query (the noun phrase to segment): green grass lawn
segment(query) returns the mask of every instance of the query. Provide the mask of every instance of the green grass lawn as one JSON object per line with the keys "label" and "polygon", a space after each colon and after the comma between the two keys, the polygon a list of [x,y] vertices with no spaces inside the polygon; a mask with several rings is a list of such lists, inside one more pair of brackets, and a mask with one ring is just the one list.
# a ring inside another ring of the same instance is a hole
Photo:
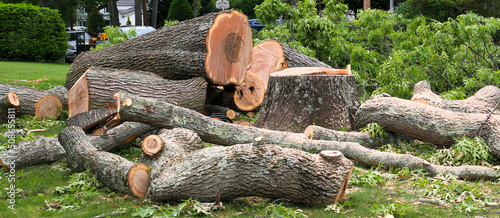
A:
{"label": "green grass lawn", "polygon": [[[487,217],[500,217],[500,207],[494,205],[500,203],[500,181],[460,181],[445,175],[433,179],[420,170],[394,169],[389,171],[380,169],[371,170],[361,165],[356,165],[347,192],[345,201],[336,205],[319,205],[312,207],[290,204],[284,200],[278,201],[252,197],[242,198],[229,202],[223,202],[226,210],[214,212],[206,217],[305,217],[384,217],[389,213],[397,217],[472,217],[476,216]],[[0,173],[0,217],[90,217],[120,211],[119,217],[137,217],[170,216],[177,213],[188,217],[197,212],[191,206],[197,202],[180,203],[176,202],[163,203],[134,198],[108,189],[98,182],[93,175],[88,172],[74,174],[70,173],[64,160],[54,164],[34,166],[23,169],[17,169],[15,187],[17,191],[14,210],[9,209],[8,195],[10,182],[8,173]],[[45,63],[0,62],[0,82],[31,85],[23,81],[15,81],[6,79],[31,80],[49,78],[34,86],[45,89],[63,84],[70,64],[60,63],[53,64]],[[46,120],[38,121],[30,117],[16,118],[17,129],[46,129],[46,132],[17,137],[16,142],[29,141],[41,135],[55,137],[65,126],[63,120]],[[431,157],[439,149],[432,145],[407,144],[413,149],[401,148],[394,145],[389,150],[401,153],[424,154]],[[141,149],[134,147],[116,153],[136,163],[141,153]],[[419,202],[419,198],[439,198],[447,202],[442,206]],[[2,136],[7,130],[6,125],[1,125],[0,134],[0,152],[8,147],[7,138]]]}

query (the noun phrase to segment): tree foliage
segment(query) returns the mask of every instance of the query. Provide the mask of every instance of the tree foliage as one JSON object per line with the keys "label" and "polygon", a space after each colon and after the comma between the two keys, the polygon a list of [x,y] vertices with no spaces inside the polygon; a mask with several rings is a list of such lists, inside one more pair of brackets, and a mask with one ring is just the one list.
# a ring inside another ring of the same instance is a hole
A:
{"label": "tree foliage", "polygon": [[63,58],[68,47],[67,40],[67,35],[64,23],[57,11],[47,8],[43,8],[29,4],[0,4],[0,59],[4,60],[23,61],[57,61]]}
{"label": "tree foliage", "polygon": [[397,7],[397,12],[402,14],[409,18],[422,15],[430,19],[438,20],[443,22],[448,20],[449,17],[454,18],[461,14],[472,12],[485,17],[500,17],[500,0],[491,0],[487,1],[481,0],[408,0]]}
{"label": "tree foliage", "polygon": [[173,2],[171,3],[167,18],[167,20],[176,20],[181,21],[194,18],[195,16],[193,10],[191,6],[187,0],[173,0]]}
{"label": "tree foliage", "polygon": [[100,12],[94,9],[88,14],[87,23],[86,23],[89,32],[99,31],[106,26],[106,24],[102,15]]}
{"label": "tree foliage", "polygon": [[[277,0],[267,0],[255,8],[256,16],[269,26],[258,33],[259,40],[272,39],[288,44],[309,55],[317,58],[336,68],[343,68],[350,63],[356,78],[361,96],[367,98],[370,94],[385,92],[397,97],[410,98],[414,84],[422,80],[428,80],[434,90],[446,99],[462,99],[473,94],[479,89],[487,85],[500,85],[499,61],[500,57],[500,20],[496,18],[487,18],[471,13],[461,15],[443,22],[429,20],[422,16],[409,19],[400,14],[377,10],[367,10],[358,14],[357,18],[351,21],[345,17],[344,12],[348,7],[339,0],[323,0],[324,10],[318,11],[315,6],[317,1],[307,0],[299,2],[296,8]],[[273,25],[273,21],[281,15],[289,22],[279,26]]]}

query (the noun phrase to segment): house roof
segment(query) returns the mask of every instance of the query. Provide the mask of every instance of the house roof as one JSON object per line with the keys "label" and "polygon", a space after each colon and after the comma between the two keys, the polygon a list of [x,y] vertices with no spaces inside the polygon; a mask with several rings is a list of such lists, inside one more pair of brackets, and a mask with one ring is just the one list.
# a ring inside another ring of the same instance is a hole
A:
{"label": "house roof", "polygon": [[116,2],[117,6],[134,6],[134,0],[119,0]]}

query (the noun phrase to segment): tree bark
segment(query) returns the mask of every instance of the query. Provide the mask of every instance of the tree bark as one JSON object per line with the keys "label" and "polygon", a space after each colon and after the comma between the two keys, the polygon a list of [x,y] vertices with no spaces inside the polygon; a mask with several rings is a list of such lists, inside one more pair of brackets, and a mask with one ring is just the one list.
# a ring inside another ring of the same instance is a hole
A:
{"label": "tree bark", "polygon": [[[134,0],[135,18],[135,25],[138,26],[142,26],[142,0]],[[67,86],[66,86],[69,90],[71,88]]]}
{"label": "tree bark", "polygon": [[0,96],[0,124],[9,120],[9,116],[10,114],[11,118],[15,118],[15,108],[19,106],[19,97],[13,92],[8,92],[7,94],[1,95]]}
{"label": "tree bark", "polygon": [[339,130],[343,129],[354,130],[354,116],[360,103],[357,94],[356,85],[354,76],[343,76],[324,74],[329,72],[336,73],[335,69],[327,68],[288,68],[288,69],[272,74],[269,81],[268,90],[266,94],[266,100],[261,107],[259,115],[254,125],[257,127],[276,130],[296,132],[303,132],[306,127],[312,124],[331,129]]}
{"label": "tree bark", "polygon": [[115,109],[97,109],[81,113],[75,115],[66,120],[66,127],[73,126],[77,126],[81,128],[88,134],[90,133],[97,128],[99,128],[98,126],[117,115],[117,110]]}
{"label": "tree bark", "polygon": [[174,102],[178,105],[198,111],[202,111],[205,103],[207,84],[203,78],[197,77],[185,80],[170,80],[164,79],[155,74],[147,72],[107,69],[90,68],[78,81],[75,85],[69,92],[69,117],[89,110],[107,108],[117,108],[116,101],[113,97],[115,93],[125,91],[140,96],[147,97]]}
{"label": "tree bark", "polygon": [[214,146],[187,154],[182,159],[175,162],[171,161],[161,165],[155,165],[162,170],[151,171],[152,178],[149,196],[154,200],[179,200],[193,198],[202,201],[212,201],[218,191],[222,200],[231,200],[238,197],[255,196],[270,198],[284,198],[296,203],[315,205],[319,203],[328,204],[335,204],[341,199],[345,192],[345,188],[354,165],[340,154],[332,160],[318,155],[311,154],[293,149],[288,149],[273,145],[264,145],[254,146],[250,144],[226,147]]}
{"label": "tree bark", "polygon": [[498,110],[497,105],[500,101],[500,88],[493,86],[487,86],[481,89],[472,96],[464,100],[445,100],[433,92],[429,82],[424,80],[417,83],[414,88],[412,99],[414,101],[420,100],[420,102],[425,103],[432,106],[451,111],[463,113],[477,113],[488,114],[493,111],[493,114],[500,115],[500,110]]}
{"label": "tree bark", "polygon": [[[12,146],[12,148],[6,151],[0,153],[0,165],[7,171],[12,168],[19,169],[35,165],[51,163],[56,162],[66,156],[66,152],[59,142],[57,137],[52,138],[48,138],[41,136],[33,141],[20,143]],[[131,146],[136,138],[141,136],[146,133],[155,129],[155,127],[136,122],[125,122],[117,127],[110,129],[107,135],[91,136],[90,143],[99,149],[106,151],[113,151]]]}
{"label": "tree bark", "polygon": [[92,67],[117,68],[129,70],[138,70],[151,72],[157,74],[166,79],[186,79],[203,76],[211,83],[221,85],[234,84],[238,85],[242,83],[250,63],[252,43],[251,29],[244,14],[236,11],[224,11],[209,14],[156,30],[156,31],[98,51],[80,54],[73,63],[68,72],[65,87],[70,89],[86,70]]}
{"label": "tree bark", "polygon": [[306,128],[304,132],[309,139],[320,140],[334,141],[349,142],[354,142],[368,148],[372,148],[372,149],[381,147],[385,145],[393,143],[397,143],[401,137],[394,133],[390,132],[386,132],[387,136],[383,138],[380,137],[374,138],[367,132],[349,132],[333,130],[318,126],[314,125],[311,125]]}
{"label": "tree bark", "polygon": [[454,144],[454,138],[460,138],[465,135],[469,137],[479,136],[484,139],[488,146],[496,157],[500,157],[500,129],[498,129],[500,116],[474,113],[460,113],[438,108],[412,101],[391,97],[381,97],[364,102],[360,107],[356,115],[356,126],[361,127],[371,123],[378,123],[387,130],[399,133],[419,140],[436,144],[448,146]]}
{"label": "tree bark", "polygon": [[57,86],[48,90],[47,91],[58,98],[59,98],[63,106],[63,108],[68,108],[68,90],[63,86]]}
{"label": "tree bark", "polygon": [[124,158],[114,154],[99,150],[92,145],[90,140],[80,128],[74,126],[65,128],[59,135],[59,141],[66,151],[68,165],[73,172],[83,171],[89,168],[93,174],[95,174],[97,179],[108,187],[115,190],[135,196],[139,198],[143,198],[149,186],[149,169],[146,165],[133,163]]}
{"label": "tree bark", "polygon": [[288,68],[303,67],[314,67],[327,68],[331,68],[331,66],[312,57],[306,55],[298,51],[293,48],[283,44],[281,44],[284,53],[285,59],[286,65],[287,63]]}
{"label": "tree bark", "polygon": [[[364,147],[357,143],[319,140],[309,140],[304,133],[295,133],[262,129],[254,127],[242,126],[219,121],[210,118],[191,110],[173,105],[167,102],[162,102],[130,95],[122,97],[121,101],[124,105],[120,108],[121,119],[142,122],[159,127],[167,128],[180,127],[190,129],[196,132],[204,142],[228,146],[237,144],[254,143],[256,138],[262,138],[259,143],[266,144],[273,144],[285,147],[299,149],[307,152],[316,153],[326,150],[337,150],[343,153],[347,157],[358,161],[369,166],[377,166],[383,162],[385,167],[393,167],[400,168],[407,167],[410,169],[424,169],[432,175],[436,175],[441,172],[448,172],[462,179],[485,179],[494,180],[500,178],[500,174],[493,169],[486,167],[469,166],[455,167],[445,167],[432,164],[420,158],[411,155],[382,152]],[[149,107],[153,107],[158,109],[153,113],[147,112],[144,108],[145,104]]]}
{"label": "tree bark", "polygon": [[10,92],[14,92],[19,98],[19,105],[16,109],[16,116],[27,115],[36,116],[40,120],[46,117],[58,119],[61,114],[62,109],[62,105],[61,101],[57,97],[46,91],[28,87],[16,85],[6,84],[0,84],[0,96],[5,96]]}

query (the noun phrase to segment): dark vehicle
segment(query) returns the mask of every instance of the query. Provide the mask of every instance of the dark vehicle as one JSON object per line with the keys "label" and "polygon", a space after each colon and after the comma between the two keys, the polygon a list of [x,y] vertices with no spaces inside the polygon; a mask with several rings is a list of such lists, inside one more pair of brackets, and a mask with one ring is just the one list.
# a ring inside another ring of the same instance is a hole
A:
{"label": "dark vehicle", "polygon": [[95,44],[95,39],[90,36],[87,32],[81,31],[68,31],[68,43],[69,47],[66,53],[65,60],[66,62],[70,62],[74,60],[78,54],[79,54],[86,51],[90,51],[90,48],[95,47],[96,43]]}
{"label": "dark vehicle", "polygon": [[249,24],[251,28],[256,30],[259,31],[265,27],[267,26],[262,24],[261,24],[258,19],[249,19],[248,22],[249,20]]}

